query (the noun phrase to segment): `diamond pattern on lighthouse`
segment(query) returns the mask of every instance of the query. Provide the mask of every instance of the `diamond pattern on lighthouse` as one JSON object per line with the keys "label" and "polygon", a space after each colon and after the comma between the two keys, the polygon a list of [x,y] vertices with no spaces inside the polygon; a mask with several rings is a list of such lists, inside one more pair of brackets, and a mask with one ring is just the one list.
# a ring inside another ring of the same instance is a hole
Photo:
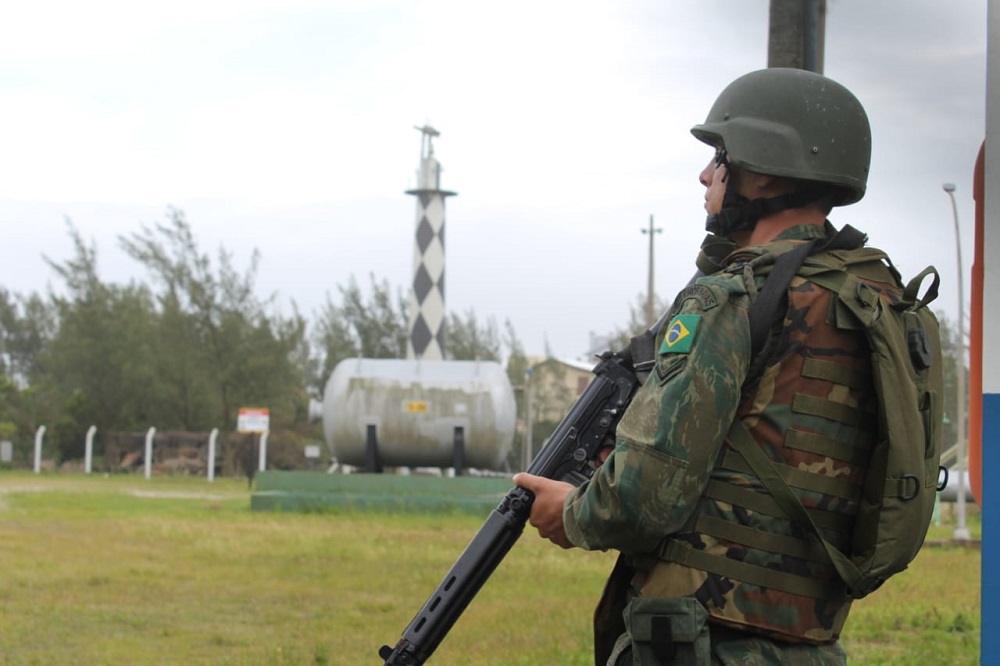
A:
{"label": "diamond pattern on lighthouse", "polygon": [[[443,234],[443,220],[439,217],[433,221],[426,215],[420,215],[415,237],[413,288],[411,298],[410,350],[415,358],[444,359],[444,264],[445,256],[441,238]],[[436,212],[443,213],[443,207],[438,206]],[[434,221],[441,222],[435,226]]]}
{"label": "diamond pattern on lighthouse", "polygon": [[455,194],[439,189],[440,166],[433,156],[432,138],[439,135],[432,127],[419,128],[423,133],[421,168],[418,172],[418,188],[407,193],[417,196],[413,275],[413,288],[410,296],[408,358],[413,359],[443,360],[445,355],[445,325],[446,321],[444,291],[445,248],[444,243],[445,197]]}
{"label": "diamond pattern on lighthouse", "polygon": [[422,255],[428,248],[437,236],[437,230],[434,229],[426,216],[422,216],[418,223],[416,233],[416,249],[418,253]]}
{"label": "diamond pattern on lighthouse", "polygon": [[417,358],[422,357],[424,353],[430,344],[435,339],[422,316],[418,314],[415,320],[411,325],[409,345],[411,354],[415,354]]}
{"label": "diamond pattern on lighthouse", "polygon": [[422,304],[435,286],[434,282],[428,273],[424,265],[422,263],[418,265],[413,281],[413,290],[417,305]]}

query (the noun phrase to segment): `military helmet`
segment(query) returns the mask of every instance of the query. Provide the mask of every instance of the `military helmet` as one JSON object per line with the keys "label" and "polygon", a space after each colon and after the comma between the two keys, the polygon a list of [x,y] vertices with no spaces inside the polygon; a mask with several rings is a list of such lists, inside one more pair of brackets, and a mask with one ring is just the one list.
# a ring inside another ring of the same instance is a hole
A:
{"label": "military helmet", "polygon": [[717,98],[704,123],[693,127],[691,131],[697,139],[716,147],[725,147],[731,164],[756,173],[829,184],[843,188],[843,196],[834,204],[845,205],[861,200],[865,192],[870,162],[871,136],[869,121],[862,105],[850,91],[831,79],[809,71],[786,68],[771,68],[746,74],[729,84]]}

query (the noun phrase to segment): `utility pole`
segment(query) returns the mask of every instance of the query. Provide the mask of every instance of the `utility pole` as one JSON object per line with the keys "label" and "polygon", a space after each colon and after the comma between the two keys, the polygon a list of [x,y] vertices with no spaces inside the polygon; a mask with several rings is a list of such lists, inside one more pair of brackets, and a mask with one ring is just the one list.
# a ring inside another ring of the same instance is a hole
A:
{"label": "utility pole", "polygon": [[654,228],[653,222],[654,218],[650,213],[648,229],[641,229],[642,234],[648,234],[649,238],[648,279],[647,291],[646,316],[646,322],[647,328],[651,328],[656,321],[654,290],[654,233],[662,233],[662,228]]}
{"label": "utility pole", "polygon": [[807,70],[822,74],[823,70],[826,0],[770,0],[769,18],[768,67],[787,67]]}

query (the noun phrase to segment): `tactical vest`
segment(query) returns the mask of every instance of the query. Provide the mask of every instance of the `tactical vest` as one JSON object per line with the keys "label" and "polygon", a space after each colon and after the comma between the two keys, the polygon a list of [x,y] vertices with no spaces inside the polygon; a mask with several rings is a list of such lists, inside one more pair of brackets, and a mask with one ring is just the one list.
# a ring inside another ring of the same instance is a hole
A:
{"label": "tactical vest", "polygon": [[[797,275],[789,285],[787,313],[779,332],[765,347],[763,372],[746,384],[737,416],[800,500],[826,539],[838,549],[847,551],[877,424],[877,399],[872,378],[868,344],[862,331],[837,329],[834,325],[836,297],[833,293]],[[837,640],[851,606],[840,579],[817,540],[809,538],[806,529],[789,519],[727,440],[698,508],[683,530],[665,539],[640,591],[642,596],[668,597],[691,596],[703,603],[712,622],[793,642],[824,643]],[[897,289],[887,266],[875,261],[863,267],[866,279],[877,278],[880,288]]]}

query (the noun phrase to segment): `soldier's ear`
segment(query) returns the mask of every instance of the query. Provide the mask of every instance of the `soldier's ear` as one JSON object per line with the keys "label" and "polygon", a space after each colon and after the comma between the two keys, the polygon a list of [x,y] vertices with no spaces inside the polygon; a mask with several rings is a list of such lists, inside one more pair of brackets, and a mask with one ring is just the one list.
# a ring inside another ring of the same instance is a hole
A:
{"label": "soldier's ear", "polygon": [[771,175],[762,174],[751,172],[745,172],[743,178],[745,183],[745,187],[753,194],[747,195],[749,199],[760,198],[766,198],[778,196],[795,191],[795,183],[789,179]]}

